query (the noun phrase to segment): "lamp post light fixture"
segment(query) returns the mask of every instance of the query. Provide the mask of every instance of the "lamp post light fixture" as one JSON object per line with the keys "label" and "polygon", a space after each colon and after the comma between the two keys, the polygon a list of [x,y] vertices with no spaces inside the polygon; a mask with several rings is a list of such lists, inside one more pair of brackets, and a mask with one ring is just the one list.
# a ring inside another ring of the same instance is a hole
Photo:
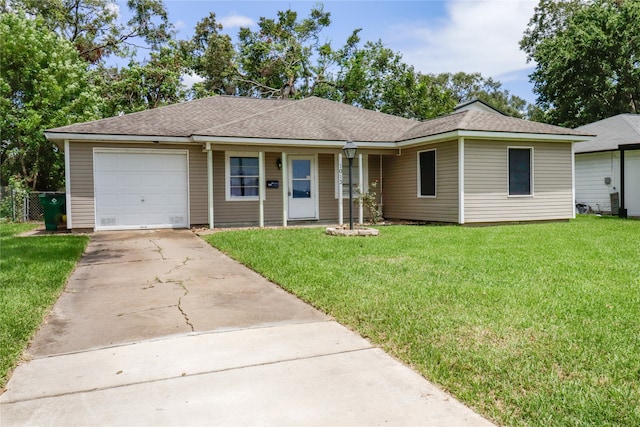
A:
{"label": "lamp post light fixture", "polygon": [[349,220],[350,230],[353,230],[353,198],[352,175],[352,164],[357,152],[357,146],[354,142],[348,141],[342,148],[344,154],[347,158],[349,162]]}

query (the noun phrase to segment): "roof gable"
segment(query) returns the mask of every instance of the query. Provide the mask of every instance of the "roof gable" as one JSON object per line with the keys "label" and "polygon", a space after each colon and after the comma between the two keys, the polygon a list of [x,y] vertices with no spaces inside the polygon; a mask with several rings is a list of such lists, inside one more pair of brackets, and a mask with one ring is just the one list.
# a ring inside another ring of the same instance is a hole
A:
{"label": "roof gable", "polygon": [[580,142],[575,145],[575,152],[579,153],[617,150],[619,145],[640,143],[640,114],[620,114],[576,128],[576,130],[592,133],[598,136],[590,141]]}

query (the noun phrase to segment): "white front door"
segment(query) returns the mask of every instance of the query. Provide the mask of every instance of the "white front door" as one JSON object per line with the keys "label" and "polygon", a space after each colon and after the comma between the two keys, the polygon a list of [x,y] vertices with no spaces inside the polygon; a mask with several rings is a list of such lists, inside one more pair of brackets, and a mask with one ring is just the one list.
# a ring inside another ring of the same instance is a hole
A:
{"label": "white front door", "polygon": [[315,168],[315,156],[289,156],[289,192],[288,196],[289,200],[289,219],[317,219],[316,201],[317,197],[316,191]]}
{"label": "white front door", "polygon": [[625,152],[625,206],[628,216],[640,216],[640,150],[629,150]]}
{"label": "white front door", "polygon": [[96,230],[112,230],[158,228],[184,228],[189,226],[188,211],[188,156],[185,150],[129,150],[97,149],[94,153],[94,182]]}

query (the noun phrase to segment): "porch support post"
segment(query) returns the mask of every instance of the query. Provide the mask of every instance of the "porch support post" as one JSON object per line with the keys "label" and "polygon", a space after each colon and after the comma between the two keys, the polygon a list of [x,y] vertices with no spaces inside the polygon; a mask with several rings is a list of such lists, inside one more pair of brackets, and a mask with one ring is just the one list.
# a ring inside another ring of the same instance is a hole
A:
{"label": "porch support post", "polygon": [[207,183],[208,205],[208,216],[209,228],[212,229],[214,228],[214,210],[213,187],[213,156],[212,152],[211,143],[207,141],[206,145],[207,157]]}
{"label": "porch support post", "polygon": [[265,181],[264,152],[265,151],[260,151],[259,154],[259,225],[262,229],[264,226],[264,209],[265,187],[266,184]]}
{"label": "porch support post", "polygon": [[285,228],[288,224],[288,195],[289,191],[288,186],[288,161],[286,152],[281,152],[282,170],[282,210],[283,214],[282,223]]}
{"label": "porch support post", "polygon": [[72,229],[72,215],[71,194],[71,187],[70,164],[70,147],[69,140],[64,140],[64,146],[65,168],[65,177],[66,217],[67,217],[66,224],[67,229]]}
{"label": "porch support post", "polygon": [[343,214],[344,209],[343,188],[343,155],[341,152],[338,156],[338,219],[339,225],[344,225],[344,212]]}
{"label": "porch support post", "polygon": [[460,137],[458,140],[458,188],[459,192],[458,203],[458,213],[459,217],[458,222],[460,224],[465,224],[465,211],[464,207],[465,203],[464,190],[465,182],[464,177],[465,173],[464,164],[464,138]]}
{"label": "porch support post", "polygon": [[[358,168],[359,178],[358,180],[361,193],[365,191],[365,185],[363,177],[364,176],[363,171],[363,154],[359,152],[358,157]],[[359,223],[362,224],[364,223],[364,210],[363,205],[360,201],[358,202],[359,208]]]}

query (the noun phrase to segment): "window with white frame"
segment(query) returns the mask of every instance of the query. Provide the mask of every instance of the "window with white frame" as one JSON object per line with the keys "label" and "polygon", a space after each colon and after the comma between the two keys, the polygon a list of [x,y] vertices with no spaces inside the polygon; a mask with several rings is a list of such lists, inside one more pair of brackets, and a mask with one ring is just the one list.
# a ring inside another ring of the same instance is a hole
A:
{"label": "window with white frame", "polygon": [[508,147],[508,192],[509,196],[529,196],[533,194],[533,148],[529,147],[524,148],[518,147],[519,148]]}
{"label": "window with white frame", "polygon": [[[349,160],[344,156],[342,156],[342,198],[349,198]],[[352,168],[353,198],[358,196],[356,189],[360,187],[360,168],[359,155],[356,155],[352,163]],[[362,172],[364,185],[363,192],[368,190],[367,180],[368,178],[368,155],[364,154],[362,156],[363,170]],[[336,173],[335,186],[335,198],[339,197],[339,185],[340,177],[339,170],[340,154],[335,154],[335,170],[339,172]]]}
{"label": "window with white frame", "polygon": [[436,152],[435,148],[430,150],[422,151],[418,152],[418,197],[436,197]]}
{"label": "window with white frame", "polygon": [[259,194],[259,159],[257,153],[231,153],[227,152],[225,156],[225,168],[226,200],[258,200]]}

